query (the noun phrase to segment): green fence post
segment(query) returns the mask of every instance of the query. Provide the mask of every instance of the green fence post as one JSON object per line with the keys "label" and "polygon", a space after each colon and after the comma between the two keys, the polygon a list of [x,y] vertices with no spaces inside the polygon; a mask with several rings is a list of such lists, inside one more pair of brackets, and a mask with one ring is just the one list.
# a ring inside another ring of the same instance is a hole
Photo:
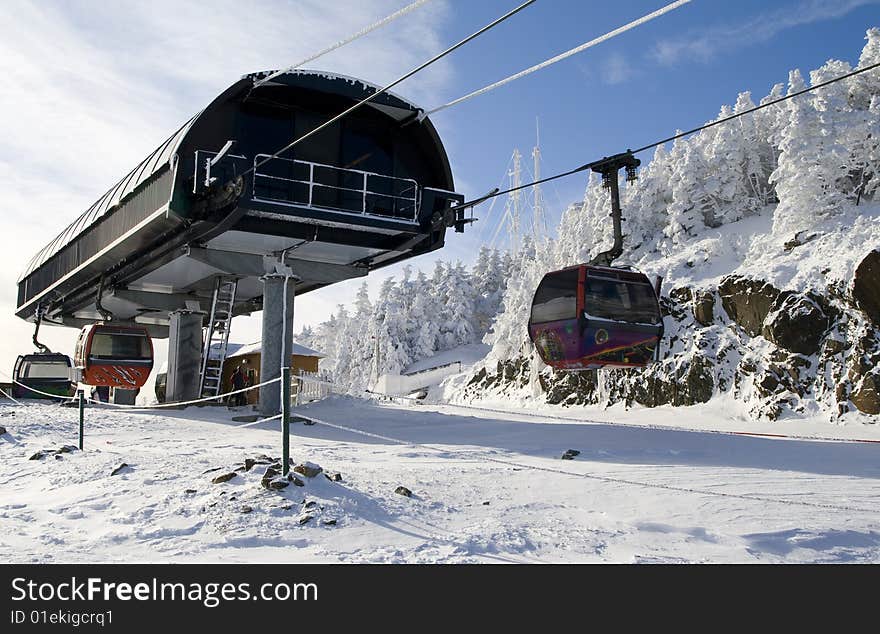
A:
{"label": "green fence post", "polygon": [[81,388],[78,392],[79,429],[79,448],[82,452],[84,445],[84,392]]}
{"label": "green fence post", "polygon": [[290,367],[283,367],[281,371],[281,375],[282,427],[282,469],[283,475],[287,476],[289,472],[289,447],[290,441],[289,434],[290,412],[290,402],[291,398],[290,391]]}

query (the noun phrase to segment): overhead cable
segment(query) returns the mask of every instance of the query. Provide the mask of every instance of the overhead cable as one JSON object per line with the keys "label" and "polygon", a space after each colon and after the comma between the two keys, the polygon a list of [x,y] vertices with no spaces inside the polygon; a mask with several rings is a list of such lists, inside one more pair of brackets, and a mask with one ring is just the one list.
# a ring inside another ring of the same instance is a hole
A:
{"label": "overhead cable", "polygon": [[425,4],[432,0],[417,0],[380,20],[362,29],[356,33],[344,39],[340,40],[328,47],[282,70],[275,71],[266,77],[255,82],[253,88],[257,88],[279,76],[301,67],[314,60],[336,50],[405,15]]}
{"label": "overhead cable", "polygon": [[[835,83],[878,68],[880,63],[876,63],[855,70],[832,79],[807,88],[761,104],[749,109],[686,131],[629,151],[633,154],[640,153],[666,143],[730,121],[745,115],[750,114],[779,103],[823,88]],[[605,159],[599,159],[570,170],[501,191],[495,191],[470,201],[451,207],[449,211],[456,211],[469,208],[495,197],[504,195],[518,190],[553,181],[572,175],[586,171],[602,163]]]}
{"label": "overhead cable", "polygon": [[428,60],[384,87],[376,91],[370,95],[334,117],[288,144],[273,154],[254,164],[242,176],[249,174],[264,164],[335,123],[354,111],[360,108],[409,78],[476,38],[533,4],[537,0],[528,0],[442,52]]}
{"label": "overhead cable", "polygon": [[570,57],[648,22],[692,1],[690,0],[677,0],[668,5],[581,45],[501,80],[472,92],[459,98],[437,107],[426,112],[423,117],[429,116],[480,95],[484,94]]}

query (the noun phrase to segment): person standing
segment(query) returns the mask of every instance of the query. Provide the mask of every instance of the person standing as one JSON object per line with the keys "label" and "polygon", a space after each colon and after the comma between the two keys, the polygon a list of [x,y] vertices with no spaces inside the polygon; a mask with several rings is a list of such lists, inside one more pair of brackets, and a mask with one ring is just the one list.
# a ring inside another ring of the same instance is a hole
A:
{"label": "person standing", "polygon": [[[243,369],[243,367],[240,363],[235,369],[231,377],[232,387],[232,391],[240,390],[245,387],[245,379]],[[230,396],[230,402],[231,406],[238,406],[246,403],[244,391]]]}

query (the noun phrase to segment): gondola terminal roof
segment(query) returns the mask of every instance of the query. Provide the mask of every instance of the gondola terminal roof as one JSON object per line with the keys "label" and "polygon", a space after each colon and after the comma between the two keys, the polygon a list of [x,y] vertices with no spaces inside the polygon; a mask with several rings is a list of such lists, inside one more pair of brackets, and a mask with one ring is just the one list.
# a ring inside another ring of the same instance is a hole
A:
{"label": "gondola terminal roof", "polygon": [[[19,283],[101,218],[116,207],[154,175],[166,166],[170,168],[178,149],[190,130],[205,110],[202,110],[185,123],[85,211],[65,228],[49,243],[33,256],[18,279]],[[292,80],[304,85],[314,80],[341,82],[346,84],[351,97],[359,100],[382,88],[369,82],[339,74],[320,70],[296,69],[283,74],[262,85],[267,86],[286,84]],[[386,92],[372,100],[368,105],[398,120],[402,120],[416,112],[423,112],[420,107],[392,92]],[[271,70],[244,75],[233,88],[246,81],[255,82],[276,72]],[[227,89],[215,102],[227,94]]]}

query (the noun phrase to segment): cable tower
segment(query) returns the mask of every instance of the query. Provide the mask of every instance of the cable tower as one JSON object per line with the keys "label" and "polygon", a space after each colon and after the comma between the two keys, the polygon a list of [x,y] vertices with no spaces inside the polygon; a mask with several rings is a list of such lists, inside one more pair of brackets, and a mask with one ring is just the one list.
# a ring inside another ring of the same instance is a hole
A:
{"label": "cable tower", "polygon": [[543,204],[540,183],[540,166],[541,156],[540,143],[539,120],[536,116],[536,144],[533,149],[532,154],[534,165],[534,179],[533,194],[534,198],[533,207],[533,222],[532,220],[534,238],[536,242],[546,236],[547,232],[545,212]]}
{"label": "cable tower", "polygon": [[[520,245],[521,219],[521,189],[515,189],[510,196],[510,219],[508,227],[510,246],[513,252],[519,251]],[[518,148],[515,148],[513,156],[513,169],[510,174],[512,187],[515,188],[521,187],[522,182],[521,173],[521,154]]]}

